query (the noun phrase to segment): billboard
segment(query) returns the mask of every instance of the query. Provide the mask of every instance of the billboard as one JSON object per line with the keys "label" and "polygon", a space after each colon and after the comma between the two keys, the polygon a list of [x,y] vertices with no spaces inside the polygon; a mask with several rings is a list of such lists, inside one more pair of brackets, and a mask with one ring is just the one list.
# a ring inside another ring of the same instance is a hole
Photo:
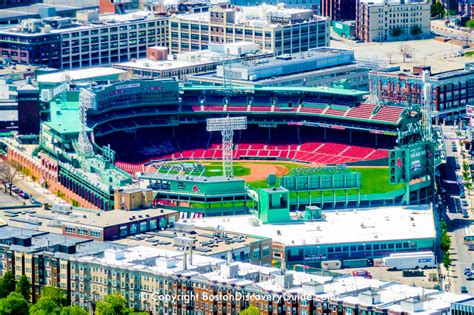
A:
{"label": "billboard", "polygon": [[426,143],[416,143],[418,144],[407,145],[390,151],[389,163],[390,173],[390,183],[394,184],[403,183],[407,183],[414,179],[420,178],[428,174],[427,164],[428,160],[428,156],[432,158],[432,152]]}

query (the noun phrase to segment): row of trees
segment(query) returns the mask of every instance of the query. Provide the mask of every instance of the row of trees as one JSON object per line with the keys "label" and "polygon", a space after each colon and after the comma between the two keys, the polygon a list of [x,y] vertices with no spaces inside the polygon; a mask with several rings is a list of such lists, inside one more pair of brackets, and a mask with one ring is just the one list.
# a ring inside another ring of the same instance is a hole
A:
{"label": "row of trees", "polygon": [[[65,291],[55,287],[44,287],[41,291],[40,299],[34,304],[30,304],[31,292],[31,285],[24,274],[16,283],[12,272],[6,272],[0,280],[0,315],[89,315],[87,311],[76,305],[68,307],[66,298]],[[107,296],[105,300],[97,302],[95,312],[96,315],[143,315],[149,313],[138,313],[127,306],[127,302],[125,298],[119,294],[112,294]]]}
{"label": "row of trees", "polygon": [[440,225],[441,230],[441,234],[440,247],[443,253],[443,263],[445,268],[448,269],[452,264],[452,260],[451,260],[449,251],[451,247],[451,238],[448,233],[446,224],[443,220]]}
{"label": "row of trees", "polygon": [[[418,35],[422,33],[422,30],[420,26],[413,26],[410,30],[410,34],[414,36]],[[403,29],[400,27],[396,27],[392,29],[391,34],[392,36],[397,37],[402,35],[403,33]]]}

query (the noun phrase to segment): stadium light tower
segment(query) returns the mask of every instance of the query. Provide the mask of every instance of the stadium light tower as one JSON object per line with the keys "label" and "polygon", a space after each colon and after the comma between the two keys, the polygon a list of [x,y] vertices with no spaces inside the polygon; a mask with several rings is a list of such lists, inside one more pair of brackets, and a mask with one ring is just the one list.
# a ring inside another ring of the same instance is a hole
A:
{"label": "stadium light tower", "polygon": [[240,117],[230,117],[229,116],[222,118],[211,118],[207,119],[207,132],[216,131],[221,131],[222,137],[222,148],[223,172],[224,176],[229,177],[233,177],[233,138],[234,130],[243,130],[247,129],[247,117],[244,116]]}
{"label": "stadium light tower", "polygon": [[422,76],[423,86],[423,104],[422,108],[423,116],[424,140],[429,142],[432,138],[431,129],[432,131],[432,116],[431,118],[432,110],[432,85],[430,81],[430,75],[429,71],[424,71]]}
{"label": "stadium light tower", "polygon": [[90,157],[94,155],[93,147],[87,135],[87,110],[94,107],[96,102],[95,95],[93,92],[87,89],[81,89],[79,98],[80,114],[80,129],[77,146],[79,152],[78,153],[85,157]]}

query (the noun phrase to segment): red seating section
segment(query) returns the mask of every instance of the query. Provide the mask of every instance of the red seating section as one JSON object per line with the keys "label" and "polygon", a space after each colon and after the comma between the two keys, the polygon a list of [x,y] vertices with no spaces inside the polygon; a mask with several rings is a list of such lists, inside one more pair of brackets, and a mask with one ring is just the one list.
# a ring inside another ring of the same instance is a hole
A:
{"label": "red seating section", "polygon": [[350,109],[346,115],[346,117],[369,119],[373,112],[377,106],[372,104],[362,104],[357,106]]}
{"label": "red seating section", "polygon": [[390,106],[382,106],[379,110],[372,118],[372,119],[392,122],[397,122],[404,108],[400,107]]}

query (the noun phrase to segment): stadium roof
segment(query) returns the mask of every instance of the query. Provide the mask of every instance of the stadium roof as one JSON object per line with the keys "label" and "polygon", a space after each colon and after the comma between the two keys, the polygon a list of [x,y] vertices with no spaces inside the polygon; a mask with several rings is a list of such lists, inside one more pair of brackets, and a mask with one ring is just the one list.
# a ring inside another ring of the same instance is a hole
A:
{"label": "stadium roof", "polygon": [[[254,216],[245,215],[241,216],[234,216],[229,221],[220,217],[213,217],[189,220],[196,226],[207,227],[220,227],[224,230],[237,231],[241,233],[271,238],[288,246],[297,246],[315,244],[339,244],[373,242],[380,242],[393,240],[436,239],[436,232],[434,224],[432,210],[428,205],[424,206],[412,206],[402,207],[398,206],[364,209],[355,209],[323,211],[324,220],[318,221],[305,222],[295,218],[284,224],[264,224],[256,225],[253,221]],[[335,225],[339,228],[334,229]],[[346,231],[346,233],[339,232]]]}
{"label": "stadium roof", "polygon": [[[328,87],[268,87],[252,87],[236,86],[232,86],[232,89],[237,90],[243,90],[247,91],[251,90],[258,91],[265,91],[288,92],[312,92],[328,94],[334,95],[353,96],[363,96],[368,94],[368,92],[359,90],[338,88]],[[227,89],[223,86],[211,86],[191,85],[193,86],[183,85],[180,89],[189,91],[194,90],[207,90],[222,91]]]}
{"label": "stadium roof", "polygon": [[68,75],[71,81],[74,81],[92,79],[98,79],[102,77],[110,79],[110,76],[115,76],[117,77],[122,74],[126,74],[126,71],[119,69],[112,68],[108,67],[95,67],[93,68],[83,69],[50,73],[42,75],[39,75],[37,79],[39,83],[64,83]]}

